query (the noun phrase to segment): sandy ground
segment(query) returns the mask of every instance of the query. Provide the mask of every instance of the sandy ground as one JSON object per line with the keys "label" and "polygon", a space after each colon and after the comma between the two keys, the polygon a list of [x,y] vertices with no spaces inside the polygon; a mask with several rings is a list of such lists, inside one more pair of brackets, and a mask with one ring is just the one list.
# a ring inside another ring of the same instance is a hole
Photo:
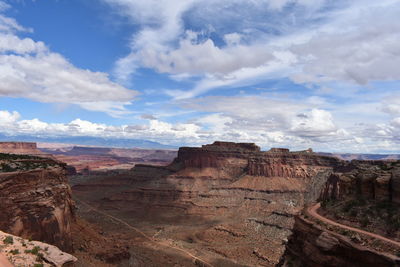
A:
{"label": "sandy ground", "polygon": [[9,262],[7,258],[4,254],[0,253],[0,266],[3,267],[13,267],[13,265]]}

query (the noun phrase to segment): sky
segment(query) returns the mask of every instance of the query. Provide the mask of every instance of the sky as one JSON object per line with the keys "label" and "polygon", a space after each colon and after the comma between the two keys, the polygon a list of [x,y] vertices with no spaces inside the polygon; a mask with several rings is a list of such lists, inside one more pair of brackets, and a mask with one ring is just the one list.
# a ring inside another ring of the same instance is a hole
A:
{"label": "sky", "polygon": [[219,140],[241,142],[254,142],[264,148],[283,147],[331,152],[376,153],[400,153],[400,1],[394,0],[113,0],[0,0],[0,133],[8,135],[27,135],[45,137],[84,136],[143,139],[175,146],[189,145],[196,146]]}

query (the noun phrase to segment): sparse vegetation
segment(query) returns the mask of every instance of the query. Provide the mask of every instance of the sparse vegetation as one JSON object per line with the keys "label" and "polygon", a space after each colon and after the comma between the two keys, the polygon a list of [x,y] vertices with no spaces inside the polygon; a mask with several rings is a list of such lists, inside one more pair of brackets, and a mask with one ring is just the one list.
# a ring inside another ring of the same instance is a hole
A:
{"label": "sparse vegetation", "polygon": [[35,246],[33,249],[29,250],[25,250],[25,253],[29,253],[34,255],[38,255],[40,250],[42,249],[38,246]]}
{"label": "sparse vegetation", "polygon": [[360,221],[361,226],[366,227],[370,222],[367,216],[364,216]]}
{"label": "sparse vegetation", "polygon": [[7,236],[3,241],[4,244],[13,244],[14,242],[13,237],[11,236]]}
{"label": "sparse vegetation", "polygon": [[15,250],[11,250],[10,253],[14,255],[16,255],[20,253],[18,249],[13,249]]}
{"label": "sparse vegetation", "polygon": [[326,215],[337,221],[353,226],[363,228],[371,232],[386,233],[387,236],[400,238],[400,207],[389,201],[384,201],[366,200],[362,198],[353,198],[355,199],[337,200],[333,206],[327,203],[323,206],[321,202],[322,209],[327,211]]}
{"label": "sparse vegetation", "polygon": [[20,155],[8,154],[0,153],[0,172],[5,172],[24,171],[36,169],[44,169],[60,164],[55,161],[38,157],[26,155]]}

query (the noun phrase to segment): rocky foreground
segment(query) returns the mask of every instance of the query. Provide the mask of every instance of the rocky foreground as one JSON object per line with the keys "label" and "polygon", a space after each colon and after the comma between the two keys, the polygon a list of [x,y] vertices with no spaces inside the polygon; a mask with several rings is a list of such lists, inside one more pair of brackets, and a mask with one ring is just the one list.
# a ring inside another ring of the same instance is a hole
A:
{"label": "rocky foreground", "polygon": [[69,254],[62,251],[55,246],[41,242],[29,240],[0,231],[0,244],[1,248],[0,253],[0,266],[9,267],[13,266],[36,267],[36,266],[49,267],[53,266],[60,267],[70,264],[70,266],[78,259]]}

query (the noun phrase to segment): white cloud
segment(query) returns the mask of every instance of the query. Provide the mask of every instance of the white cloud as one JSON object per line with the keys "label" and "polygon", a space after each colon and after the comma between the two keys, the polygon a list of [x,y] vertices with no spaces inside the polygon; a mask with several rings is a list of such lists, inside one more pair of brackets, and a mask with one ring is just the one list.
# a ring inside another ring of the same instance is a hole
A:
{"label": "white cloud", "polygon": [[75,104],[89,110],[105,112],[114,116],[122,115],[127,113],[125,106],[131,103],[131,102],[138,92],[127,89],[116,83],[111,81],[107,73],[97,72],[77,68],[61,55],[50,51],[43,42],[37,42],[29,38],[20,39],[15,32],[27,30],[12,19],[0,14],[0,96],[28,98],[38,102],[51,103],[60,103]]}
{"label": "white cloud", "polygon": [[10,125],[17,121],[20,117],[20,115],[19,113],[15,111],[11,112],[7,111],[0,111],[0,126],[5,127],[9,126]]}
{"label": "white cloud", "polygon": [[382,100],[381,110],[384,112],[389,114],[393,116],[397,116],[400,115],[400,95],[398,94],[393,94],[388,97],[384,98],[383,102]]}
{"label": "white cloud", "polygon": [[[193,88],[168,92],[172,97],[187,98],[195,97],[215,88],[240,86],[244,84],[253,84],[266,79],[289,77],[295,82],[325,85],[328,81],[343,82],[350,82],[363,85],[372,81],[393,80],[400,79],[399,65],[400,57],[396,50],[400,39],[400,24],[397,18],[400,8],[399,2],[391,0],[374,1],[370,0],[341,1],[309,0],[284,0],[184,1],[150,1],[146,2],[133,0],[104,0],[142,28],[132,38],[131,53],[117,62],[116,71],[121,80],[127,79],[138,67],[152,68],[157,71],[170,74],[173,79],[181,78],[200,77]],[[217,43],[209,37],[211,32],[224,40],[225,44]],[[200,29],[195,33],[188,31],[187,23]]]}
{"label": "white cloud", "polygon": [[147,124],[137,125],[125,125],[113,126],[102,123],[96,123],[80,119],[75,119],[68,123],[47,123],[36,118],[29,120],[22,120],[20,114],[15,111],[11,112],[0,109],[0,132],[12,135],[24,134],[45,136],[49,137],[58,136],[88,136],[118,138],[139,138],[143,139],[169,143],[188,143],[197,140],[199,137],[197,132],[201,129],[198,125],[191,123],[179,123],[173,124],[153,119],[149,120]]}
{"label": "white cloud", "polygon": [[313,109],[309,112],[303,113],[297,115],[292,121],[292,126],[290,130],[296,134],[299,135],[314,137],[320,137],[328,134],[336,134],[337,130],[338,130],[333,121],[333,117],[328,111],[317,109]]}

